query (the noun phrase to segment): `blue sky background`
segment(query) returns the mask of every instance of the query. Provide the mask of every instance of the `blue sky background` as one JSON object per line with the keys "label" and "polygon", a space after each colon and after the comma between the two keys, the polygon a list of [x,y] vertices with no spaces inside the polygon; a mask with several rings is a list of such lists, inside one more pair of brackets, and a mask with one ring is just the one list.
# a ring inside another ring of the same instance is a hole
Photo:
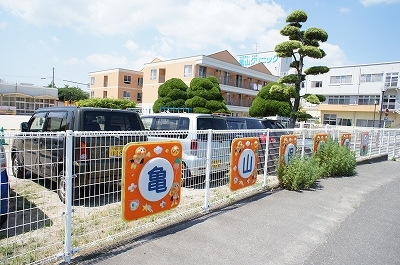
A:
{"label": "blue sky background", "polygon": [[171,59],[200,55],[207,55],[227,49],[235,57],[240,54],[259,52],[272,51],[277,44],[288,39],[279,34],[279,30],[284,26],[287,15],[298,9],[304,10],[308,15],[308,20],[302,28],[316,27],[324,29],[329,35],[328,41],[321,46],[328,55],[322,60],[306,60],[306,67],[317,65],[337,66],[395,61],[400,61],[399,45],[400,41],[399,27],[400,23],[400,0],[304,0],[300,1],[286,0],[267,1],[263,0],[117,0],[110,1],[103,0],[0,0],[0,79],[8,83],[30,83],[41,86],[46,86],[51,82],[53,66],[55,70],[55,82],[57,87],[62,87],[66,84],[73,86],[78,84],[62,81],[69,80],[80,83],[88,83],[88,73],[115,68],[125,68],[140,71],[144,64],[156,58]]}

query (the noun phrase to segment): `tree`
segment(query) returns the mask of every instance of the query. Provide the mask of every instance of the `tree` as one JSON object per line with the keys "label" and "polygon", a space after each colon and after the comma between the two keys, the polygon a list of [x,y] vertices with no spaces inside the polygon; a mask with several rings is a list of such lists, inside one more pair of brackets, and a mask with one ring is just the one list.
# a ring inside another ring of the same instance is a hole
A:
{"label": "tree", "polygon": [[[292,57],[293,61],[290,66],[295,69],[296,73],[285,76],[278,80],[279,83],[288,84],[294,84],[295,93],[292,108],[290,115],[289,127],[293,128],[297,119],[304,119],[304,112],[299,111],[301,95],[300,97],[301,82],[305,80],[306,75],[316,75],[326,73],[330,70],[325,66],[317,66],[311,67],[303,71],[304,63],[304,58],[308,56],[309,58],[320,59],[326,56],[326,54],[323,50],[319,48],[320,42],[325,42],[328,38],[328,34],[322,29],[312,27],[304,31],[301,31],[302,23],[307,22],[307,14],[301,10],[297,10],[289,14],[286,19],[287,25],[281,29],[280,34],[289,37],[289,40],[276,45],[275,47],[275,51],[278,57]],[[312,95],[308,94],[303,96],[304,99],[310,103],[317,104],[326,99],[321,95]]]}
{"label": "tree", "polygon": [[185,107],[192,108],[194,113],[230,113],[227,107],[221,92],[221,90],[217,79],[214,75],[206,78],[199,77],[191,79],[190,88],[187,90],[187,94],[188,98],[185,103]]}
{"label": "tree", "polygon": [[81,89],[77,87],[70,87],[67,85],[66,84],[64,88],[58,88],[58,96],[60,101],[67,101],[72,102],[81,100],[90,98],[89,97],[89,93],[85,92]]}
{"label": "tree", "polygon": [[291,110],[291,105],[290,98],[295,97],[295,92],[293,87],[287,86],[281,83],[273,82],[262,88],[258,94],[250,107],[249,111],[249,115],[253,117],[261,117],[278,115],[287,117],[290,116]]}
{"label": "tree", "polygon": [[89,99],[79,100],[77,103],[78,106],[83,107],[93,107],[104,108],[121,109],[134,108],[136,107],[136,103],[131,101],[127,99],[120,99],[100,98],[91,98],[93,99]]}
{"label": "tree", "polygon": [[160,112],[160,107],[172,107],[174,108],[185,107],[185,102],[187,98],[187,91],[188,87],[181,79],[177,78],[173,78],[168,80],[164,83],[158,88],[158,99],[154,102],[153,107],[153,112],[156,113]]}

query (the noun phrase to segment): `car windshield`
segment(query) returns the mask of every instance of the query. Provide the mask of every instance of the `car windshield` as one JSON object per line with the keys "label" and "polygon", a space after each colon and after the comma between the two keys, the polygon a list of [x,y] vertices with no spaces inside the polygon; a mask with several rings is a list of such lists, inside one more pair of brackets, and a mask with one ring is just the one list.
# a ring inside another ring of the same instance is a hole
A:
{"label": "car windshield", "polygon": [[115,112],[93,111],[86,111],[84,114],[84,131],[117,131],[138,130],[142,130],[142,128],[139,120],[136,116],[129,112]]}
{"label": "car windshield", "polygon": [[282,129],[286,128],[278,121],[270,120],[263,120],[262,123],[264,124],[265,128],[274,129]]}
{"label": "car windshield", "polygon": [[228,128],[226,121],[223,119],[216,118],[212,117],[200,117],[202,118],[198,118],[197,125],[197,129],[200,130],[205,130],[209,129],[218,130],[227,130]]}

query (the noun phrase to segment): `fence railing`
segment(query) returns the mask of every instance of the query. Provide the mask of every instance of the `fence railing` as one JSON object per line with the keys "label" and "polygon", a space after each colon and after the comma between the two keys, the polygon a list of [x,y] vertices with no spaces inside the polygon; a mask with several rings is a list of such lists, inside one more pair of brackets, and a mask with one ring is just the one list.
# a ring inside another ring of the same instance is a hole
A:
{"label": "fence railing", "polygon": [[[1,201],[7,201],[7,221],[0,228],[0,264],[48,264],[64,261],[68,262],[76,257],[127,238],[135,238],[160,228],[204,214],[211,210],[233,203],[242,198],[250,196],[269,187],[269,180],[276,174],[275,165],[279,152],[279,137],[283,134],[297,135],[298,141],[297,151],[304,155],[311,154],[313,146],[313,137],[320,133],[326,133],[339,142],[343,133],[351,134],[349,146],[354,152],[358,161],[383,155],[388,155],[389,159],[400,157],[400,129],[348,128],[341,129],[333,128],[303,129],[280,130],[200,131],[195,132],[187,131],[95,132],[27,133],[9,132],[1,136],[6,150],[7,166],[6,171],[9,177],[10,194]],[[183,152],[182,163],[184,180],[182,184],[180,204],[174,209],[130,222],[123,221],[121,217],[121,191],[119,186],[121,179],[122,163],[112,148],[128,141],[131,139],[146,138],[150,141],[178,139],[182,142]],[[261,144],[258,151],[257,178],[255,184],[233,192],[229,188],[229,166],[231,155],[231,139],[244,136],[258,136]],[[14,147],[14,141],[18,144],[18,148]],[[64,195],[65,203],[60,199]]]}

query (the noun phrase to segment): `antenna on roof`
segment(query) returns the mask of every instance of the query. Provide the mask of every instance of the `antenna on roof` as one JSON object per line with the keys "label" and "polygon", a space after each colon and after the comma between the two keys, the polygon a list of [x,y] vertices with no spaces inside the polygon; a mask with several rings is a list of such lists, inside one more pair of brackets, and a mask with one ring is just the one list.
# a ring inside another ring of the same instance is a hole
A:
{"label": "antenna on roof", "polygon": [[258,43],[256,41],[255,46],[256,54],[258,51]]}

